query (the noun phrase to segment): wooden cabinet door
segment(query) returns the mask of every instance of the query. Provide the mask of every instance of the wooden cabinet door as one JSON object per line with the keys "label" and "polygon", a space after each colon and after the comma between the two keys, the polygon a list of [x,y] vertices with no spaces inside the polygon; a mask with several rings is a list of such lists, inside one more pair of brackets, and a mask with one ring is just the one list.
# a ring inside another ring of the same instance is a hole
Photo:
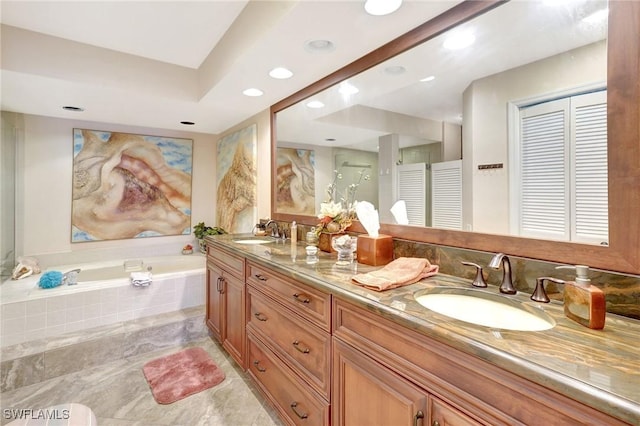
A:
{"label": "wooden cabinet door", "polygon": [[364,425],[371,426],[405,426],[418,425],[422,426],[427,424],[427,412],[428,394],[423,390],[392,371],[372,360],[349,346],[334,338],[333,344],[334,364],[332,403],[333,411],[333,425],[338,426]]}
{"label": "wooden cabinet door", "polygon": [[223,292],[224,297],[225,327],[223,346],[235,360],[244,371],[245,367],[245,286],[244,282],[233,276],[228,274],[223,274],[224,289]]}
{"label": "wooden cabinet door", "polygon": [[212,263],[207,261],[206,309],[206,324],[214,338],[220,342],[223,343],[224,319],[223,274],[221,269]]}
{"label": "wooden cabinet door", "polygon": [[428,424],[432,426],[479,426],[481,424],[448,404],[432,396],[431,395],[429,402],[430,419]]}

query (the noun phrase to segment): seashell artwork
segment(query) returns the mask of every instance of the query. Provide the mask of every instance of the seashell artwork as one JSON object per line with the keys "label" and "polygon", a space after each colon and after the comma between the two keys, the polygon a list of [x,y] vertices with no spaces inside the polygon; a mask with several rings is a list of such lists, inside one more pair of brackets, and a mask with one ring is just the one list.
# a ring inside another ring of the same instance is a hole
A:
{"label": "seashell artwork", "polygon": [[13,268],[11,279],[14,280],[18,280],[41,272],[38,262],[35,258],[29,257],[18,257],[18,263],[14,269]]}

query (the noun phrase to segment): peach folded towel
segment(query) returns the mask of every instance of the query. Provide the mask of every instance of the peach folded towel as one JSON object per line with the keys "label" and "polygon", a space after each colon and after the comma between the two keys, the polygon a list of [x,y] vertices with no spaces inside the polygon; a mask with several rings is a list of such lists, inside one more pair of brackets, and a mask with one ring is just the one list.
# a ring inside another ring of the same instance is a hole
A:
{"label": "peach folded towel", "polygon": [[414,283],[420,280],[437,274],[439,269],[438,265],[432,265],[427,259],[421,258],[417,258],[401,257],[389,263],[381,269],[367,273],[355,275],[351,278],[355,283],[372,289],[378,291],[386,290]]}

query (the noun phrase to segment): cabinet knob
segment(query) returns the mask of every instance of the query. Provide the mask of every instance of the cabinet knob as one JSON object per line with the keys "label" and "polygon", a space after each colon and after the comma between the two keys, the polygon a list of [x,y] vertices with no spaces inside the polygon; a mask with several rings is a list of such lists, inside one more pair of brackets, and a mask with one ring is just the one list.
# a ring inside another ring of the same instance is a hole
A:
{"label": "cabinet knob", "polygon": [[433,426],[440,426],[440,422],[439,424],[438,420],[433,420],[432,425]]}
{"label": "cabinet knob", "polygon": [[310,303],[310,299],[307,295],[303,294],[295,293],[293,296],[294,299],[299,302],[306,304]]}
{"label": "cabinet knob", "polygon": [[307,354],[310,352],[310,349],[305,347],[301,346],[299,341],[297,340],[296,340],[292,343],[297,350],[302,353]]}
{"label": "cabinet knob", "polygon": [[266,372],[266,368],[260,366],[260,361],[258,360],[254,360],[253,364],[255,365],[257,370],[260,372]]}
{"label": "cabinet knob", "polygon": [[308,415],[307,413],[302,413],[297,410],[297,402],[293,401],[290,406],[296,415],[301,419],[305,419],[309,416]]}
{"label": "cabinet knob", "polygon": [[264,315],[259,312],[255,312],[254,315],[259,321],[266,322],[268,318],[264,316]]}

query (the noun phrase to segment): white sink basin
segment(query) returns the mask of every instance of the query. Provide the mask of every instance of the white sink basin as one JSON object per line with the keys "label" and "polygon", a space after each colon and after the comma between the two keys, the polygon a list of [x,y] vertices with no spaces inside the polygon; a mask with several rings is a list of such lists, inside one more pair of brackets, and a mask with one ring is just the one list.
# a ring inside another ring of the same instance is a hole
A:
{"label": "white sink basin", "polygon": [[446,316],[466,322],[491,328],[522,331],[540,331],[550,329],[555,326],[555,321],[541,309],[518,302],[500,295],[472,289],[438,287],[433,289],[418,292],[414,296],[418,303],[431,310]]}
{"label": "white sink basin", "polygon": [[232,241],[239,244],[250,245],[267,244],[275,241],[274,239],[267,237],[258,237],[252,238],[250,237],[248,238],[235,239]]}

